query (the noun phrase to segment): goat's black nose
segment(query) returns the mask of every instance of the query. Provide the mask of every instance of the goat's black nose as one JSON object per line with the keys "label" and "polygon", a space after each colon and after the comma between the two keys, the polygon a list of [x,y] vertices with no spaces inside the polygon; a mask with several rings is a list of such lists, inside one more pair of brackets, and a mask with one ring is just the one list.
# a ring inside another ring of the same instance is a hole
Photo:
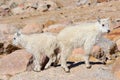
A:
{"label": "goat's black nose", "polygon": [[52,6],[48,4],[47,3],[47,8],[50,8]]}
{"label": "goat's black nose", "polygon": [[107,33],[110,33],[110,31],[109,29]]}

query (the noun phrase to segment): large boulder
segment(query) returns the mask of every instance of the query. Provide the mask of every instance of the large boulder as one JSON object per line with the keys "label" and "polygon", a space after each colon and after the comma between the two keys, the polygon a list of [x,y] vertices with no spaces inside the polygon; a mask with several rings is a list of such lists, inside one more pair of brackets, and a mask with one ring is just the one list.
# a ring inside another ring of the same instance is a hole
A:
{"label": "large boulder", "polygon": [[18,50],[8,55],[3,57],[3,58],[0,59],[0,74],[7,75],[5,74],[10,75],[16,75],[14,74],[18,73],[22,72],[26,70],[27,66],[28,63],[30,58],[32,57],[32,55],[28,53],[24,50]]}
{"label": "large boulder", "polygon": [[48,26],[48,28],[44,28],[44,30],[42,31],[47,32],[58,33],[67,26],[64,24],[55,24],[53,25]]}
{"label": "large boulder", "polygon": [[23,33],[28,34],[37,33],[41,33],[43,28],[43,25],[41,25],[38,23],[30,23],[26,25],[22,30]]}
{"label": "large boulder", "polygon": [[58,33],[63,29],[66,27],[70,26],[74,23],[72,21],[66,20],[62,20],[58,22],[56,20],[56,22],[53,20],[49,20],[44,24],[44,28],[43,31],[46,32]]}

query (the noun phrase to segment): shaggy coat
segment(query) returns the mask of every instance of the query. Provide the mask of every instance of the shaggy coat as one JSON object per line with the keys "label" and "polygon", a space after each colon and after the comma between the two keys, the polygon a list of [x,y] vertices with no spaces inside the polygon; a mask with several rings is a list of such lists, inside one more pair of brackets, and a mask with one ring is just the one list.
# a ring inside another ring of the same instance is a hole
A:
{"label": "shaggy coat", "polygon": [[57,38],[58,39],[61,46],[61,66],[66,70],[64,71],[69,72],[69,70],[67,66],[66,61],[69,55],[70,55],[74,48],[81,48],[79,47],[83,48],[84,52],[85,50],[85,54],[83,55],[84,61],[85,59],[86,67],[89,68],[92,66],[89,63],[89,56],[93,47],[101,37],[104,34],[111,31],[109,29],[108,19],[100,19],[95,23],[84,23],[78,24],[74,26],[64,28],[58,35]]}
{"label": "shaggy coat", "polygon": [[41,66],[40,59],[41,55],[44,54],[49,58],[49,60],[45,67],[46,68],[48,68],[51,64],[53,61],[54,60],[56,59],[56,53],[54,52],[58,47],[58,42],[55,36],[49,33],[34,34],[30,35],[26,35],[22,34],[19,32],[17,33],[15,33],[13,40],[13,44],[17,45],[21,44],[20,45],[26,49],[29,53],[33,54],[34,60],[34,62],[33,60],[35,66],[34,69],[35,71],[39,71],[41,70]]}

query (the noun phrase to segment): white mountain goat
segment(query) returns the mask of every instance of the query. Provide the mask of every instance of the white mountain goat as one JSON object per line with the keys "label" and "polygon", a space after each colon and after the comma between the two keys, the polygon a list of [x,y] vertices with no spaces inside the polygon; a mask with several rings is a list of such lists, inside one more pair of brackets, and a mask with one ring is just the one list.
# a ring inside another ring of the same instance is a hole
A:
{"label": "white mountain goat", "polygon": [[53,61],[54,59],[55,61],[56,55],[54,51],[56,51],[54,50],[58,48],[58,44],[57,44],[58,42],[56,38],[57,37],[49,33],[45,33],[37,34],[27,35],[19,33],[21,32],[16,32],[18,33],[15,33],[13,40],[13,44],[16,45],[20,45],[25,48],[28,52],[32,54],[34,58],[34,71],[39,71],[41,70],[41,66],[42,66],[40,63],[40,58],[42,54],[45,54],[49,59],[48,63],[46,64],[45,69],[49,67]]}
{"label": "white mountain goat", "polygon": [[108,33],[110,32],[109,23],[109,18],[105,18],[107,19],[98,19],[98,21],[94,23],[83,23],[73,26],[64,28],[57,36],[57,40],[58,39],[60,44],[62,48],[61,49],[61,54],[60,52],[61,58],[61,65],[66,72],[69,72],[69,68],[67,66],[66,61],[69,55],[70,55],[74,48],[78,48],[80,47],[84,49],[85,53],[83,56],[87,68],[91,68],[91,65],[89,63],[89,56],[93,47],[98,40],[100,39],[103,34]]}

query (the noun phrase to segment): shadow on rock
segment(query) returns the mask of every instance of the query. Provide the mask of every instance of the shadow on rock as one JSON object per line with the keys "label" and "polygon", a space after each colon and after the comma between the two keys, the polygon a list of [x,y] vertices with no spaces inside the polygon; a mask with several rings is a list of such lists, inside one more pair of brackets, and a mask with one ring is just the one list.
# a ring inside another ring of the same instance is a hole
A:
{"label": "shadow on rock", "polygon": [[[70,64],[69,68],[73,68],[86,63],[82,62],[84,61],[80,62],[76,62],[78,63],[71,62],[68,62],[68,64]],[[91,65],[103,65],[103,63],[101,62],[90,62]]]}

